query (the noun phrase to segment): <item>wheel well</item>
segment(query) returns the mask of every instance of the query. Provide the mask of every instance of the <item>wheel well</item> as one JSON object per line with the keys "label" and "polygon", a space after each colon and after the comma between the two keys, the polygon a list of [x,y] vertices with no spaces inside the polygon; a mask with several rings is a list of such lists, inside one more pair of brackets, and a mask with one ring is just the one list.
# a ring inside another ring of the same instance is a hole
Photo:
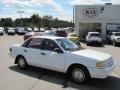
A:
{"label": "wheel well", "polygon": [[113,39],[113,41],[116,41],[116,39]]}
{"label": "wheel well", "polygon": [[15,58],[15,62],[13,63],[17,64],[18,62],[18,58],[23,57],[24,59],[24,56],[23,55],[19,55]]}
{"label": "wheel well", "polygon": [[66,73],[69,74],[72,68],[76,67],[80,67],[85,69],[89,75],[90,77],[90,74],[86,66],[83,66],[85,65],[75,63],[75,64],[70,65],[69,68],[68,68]]}

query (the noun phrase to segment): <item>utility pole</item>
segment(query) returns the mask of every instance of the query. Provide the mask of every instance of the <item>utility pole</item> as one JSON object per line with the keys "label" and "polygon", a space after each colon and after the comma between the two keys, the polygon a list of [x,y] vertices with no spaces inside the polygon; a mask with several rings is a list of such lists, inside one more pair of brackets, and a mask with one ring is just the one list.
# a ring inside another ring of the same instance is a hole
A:
{"label": "utility pole", "polygon": [[75,5],[73,3],[73,27],[75,27]]}
{"label": "utility pole", "polygon": [[21,25],[21,29],[22,27],[22,13],[24,13],[24,11],[18,11],[17,13],[21,14],[20,15]]}

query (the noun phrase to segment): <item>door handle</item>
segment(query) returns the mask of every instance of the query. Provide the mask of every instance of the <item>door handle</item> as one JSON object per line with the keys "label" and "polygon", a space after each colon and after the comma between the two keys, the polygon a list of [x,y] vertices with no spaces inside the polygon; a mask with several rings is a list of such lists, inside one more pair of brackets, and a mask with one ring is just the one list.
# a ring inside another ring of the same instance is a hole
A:
{"label": "door handle", "polygon": [[27,52],[27,50],[24,50],[24,52]]}
{"label": "door handle", "polygon": [[45,53],[41,53],[41,55],[47,55]]}

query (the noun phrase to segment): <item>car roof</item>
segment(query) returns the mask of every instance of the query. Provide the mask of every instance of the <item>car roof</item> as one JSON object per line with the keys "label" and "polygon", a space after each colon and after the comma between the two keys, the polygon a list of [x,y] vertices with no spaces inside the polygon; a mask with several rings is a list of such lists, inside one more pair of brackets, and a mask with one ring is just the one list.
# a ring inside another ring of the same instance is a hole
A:
{"label": "car roof", "polygon": [[64,37],[52,36],[34,36],[30,38],[41,38],[48,39],[52,39],[52,40],[66,38]]}

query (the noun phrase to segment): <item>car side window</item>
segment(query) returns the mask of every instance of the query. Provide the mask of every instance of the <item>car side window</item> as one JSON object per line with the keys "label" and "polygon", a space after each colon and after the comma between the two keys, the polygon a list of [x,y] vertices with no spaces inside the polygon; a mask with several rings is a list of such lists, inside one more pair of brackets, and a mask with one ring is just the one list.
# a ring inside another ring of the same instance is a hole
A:
{"label": "car side window", "polygon": [[23,47],[28,47],[28,45],[31,40],[31,38],[30,38],[24,42],[22,46]]}
{"label": "car side window", "polygon": [[29,42],[28,47],[29,48],[41,49],[42,39],[40,38],[31,38],[33,39]]}
{"label": "car side window", "polygon": [[42,46],[44,50],[55,51],[56,48],[60,48],[59,47],[56,42],[55,42],[52,40],[48,39],[44,39],[43,44]]}

